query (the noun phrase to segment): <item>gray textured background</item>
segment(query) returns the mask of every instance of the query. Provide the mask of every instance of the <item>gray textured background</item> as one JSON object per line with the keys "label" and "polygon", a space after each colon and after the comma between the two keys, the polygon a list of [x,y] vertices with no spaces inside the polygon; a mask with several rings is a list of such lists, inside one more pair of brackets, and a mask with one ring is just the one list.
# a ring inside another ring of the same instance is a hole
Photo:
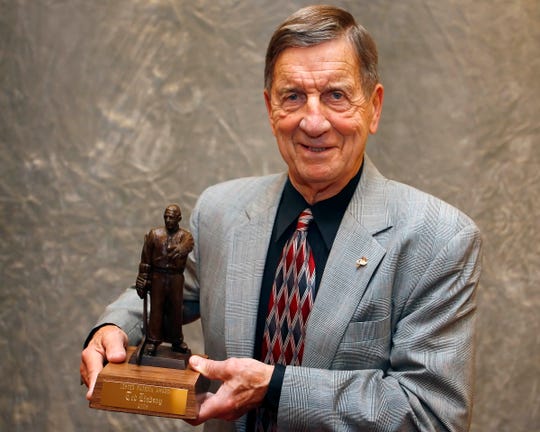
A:
{"label": "gray textured background", "polygon": [[[282,19],[307,1],[185,0],[0,0],[0,431],[191,430],[181,422],[90,410],[79,382],[78,369],[81,343],[105,304],[134,281],[144,232],[161,222],[161,213],[168,202],[180,202],[186,221],[199,193],[208,185],[233,177],[273,172],[283,168],[268,125],[262,97],[263,54],[271,32]],[[373,34],[379,46],[386,95],[380,132],[368,145],[368,152],[385,175],[415,185],[455,204],[476,219],[485,236],[485,269],[479,293],[479,344],[473,431],[540,431],[539,247],[540,149],[538,114],[540,110],[540,2],[536,0],[452,0],[366,1],[337,1],[351,11]],[[197,325],[189,330],[191,345],[197,349],[200,333]]]}

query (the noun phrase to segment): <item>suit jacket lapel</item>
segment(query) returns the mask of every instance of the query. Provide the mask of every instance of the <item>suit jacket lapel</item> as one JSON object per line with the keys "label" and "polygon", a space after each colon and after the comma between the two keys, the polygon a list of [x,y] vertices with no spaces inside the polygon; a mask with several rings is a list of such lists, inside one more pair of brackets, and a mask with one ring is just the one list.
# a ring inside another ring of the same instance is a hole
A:
{"label": "suit jacket lapel", "polygon": [[[329,368],[342,337],[363,295],[373,273],[387,251],[376,240],[376,235],[391,227],[386,210],[384,190],[385,180],[366,156],[365,164],[360,183],[346,212],[335,240],[308,323],[303,364],[310,367]],[[245,215],[231,231],[231,246],[226,276],[225,321],[225,339],[228,357],[251,357],[253,354],[260,290],[268,246],[277,208],[286,178],[285,174],[280,177],[246,209]],[[357,267],[356,260],[366,257],[367,265]]]}
{"label": "suit jacket lapel", "polygon": [[[387,251],[376,240],[377,234],[390,228],[385,205],[384,184],[385,180],[366,157],[363,173],[358,187],[344,216],[329,256],[313,308],[307,326],[303,366],[329,369],[343,335],[360,301],[375,270]],[[356,263],[361,258],[365,258],[365,265]]]}
{"label": "suit jacket lapel", "polygon": [[247,207],[244,219],[240,220],[231,232],[231,246],[226,276],[225,323],[225,340],[228,357],[249,357],[253,355],[260,291],[268,247],[276,213],[286,176],[286,175],[276,177],[277,181],[273,183],[267,191]]}

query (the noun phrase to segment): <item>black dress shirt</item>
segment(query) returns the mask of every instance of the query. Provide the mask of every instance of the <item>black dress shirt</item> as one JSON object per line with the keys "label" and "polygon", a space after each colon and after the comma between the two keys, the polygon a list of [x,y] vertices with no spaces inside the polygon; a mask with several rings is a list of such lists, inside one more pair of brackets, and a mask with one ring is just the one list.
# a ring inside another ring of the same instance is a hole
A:
{"label": "black dress shirt", "polygon": [[[360,179],[362,167],[358,172],[338,194],[328,199],[309,206],[303,197],[293,186],[290,180],[286,182],[278,208],[266,259],[265,267],[262,281],[255,340],[254,359],[260,359],[264,329],[267,313],[268,304],[277,266],[279,262],[282,250],[286,242],[295,231],[297,220],[303,210],[310,206],[313,216],[313,220],[309,225],[307,238],[313,253],[316,268],[315,297],[321,280],[331,248],[345,212],[356,189]],[[270,383],[268,391],[263,404],[266,408],[277,411],[286,366],[276,365]],[[248,419],[248,430],[252,430],[254,416],[250,415]]]}

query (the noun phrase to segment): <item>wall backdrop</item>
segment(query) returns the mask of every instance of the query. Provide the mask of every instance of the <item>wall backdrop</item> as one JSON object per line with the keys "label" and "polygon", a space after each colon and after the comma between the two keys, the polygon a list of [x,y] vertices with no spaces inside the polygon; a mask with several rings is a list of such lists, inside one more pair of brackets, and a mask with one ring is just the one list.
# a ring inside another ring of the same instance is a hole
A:
{"label": "wall backdrop", "polygon": [[[267,120],[261,91],[265,45],[278,22],[307,2],[286,0],[94,0],[0,0],[0,431],[193,430],[182,422],[88,409],[78,370],[82,342],[105,305],[135,279],[144,232],[162,223],[163,208],[172,201],[182,204],[186,223],[198,195],[207,186],[229,178],[269,173],[283,169]],[[472,431],[528,432],[540,429],[540,269],[540,126],[540,3],[536,0],[439,0],[377,1],[336,1],[351,11],[373,34],[379,47],[386,98],[379,133],[369,142],[368,153],[384,174],[426,190],[454,204],[474,218],[485,235],[484,271],[479,292],[479,328],[475,403]],[[190,345],[200,346],[200,326],[189,328]]]}

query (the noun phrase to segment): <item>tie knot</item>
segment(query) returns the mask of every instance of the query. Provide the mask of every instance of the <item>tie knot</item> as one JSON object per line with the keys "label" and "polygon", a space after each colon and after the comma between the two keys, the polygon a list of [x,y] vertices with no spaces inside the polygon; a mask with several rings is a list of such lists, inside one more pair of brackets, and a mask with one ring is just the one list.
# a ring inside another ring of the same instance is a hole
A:
{"label": "tie knot", "polygon": [[308,227],[310,222],[313,220],[313,216],[310,208],[306,208],[300,215],[298,219],[296,230],[299,231],[306,231]]}

